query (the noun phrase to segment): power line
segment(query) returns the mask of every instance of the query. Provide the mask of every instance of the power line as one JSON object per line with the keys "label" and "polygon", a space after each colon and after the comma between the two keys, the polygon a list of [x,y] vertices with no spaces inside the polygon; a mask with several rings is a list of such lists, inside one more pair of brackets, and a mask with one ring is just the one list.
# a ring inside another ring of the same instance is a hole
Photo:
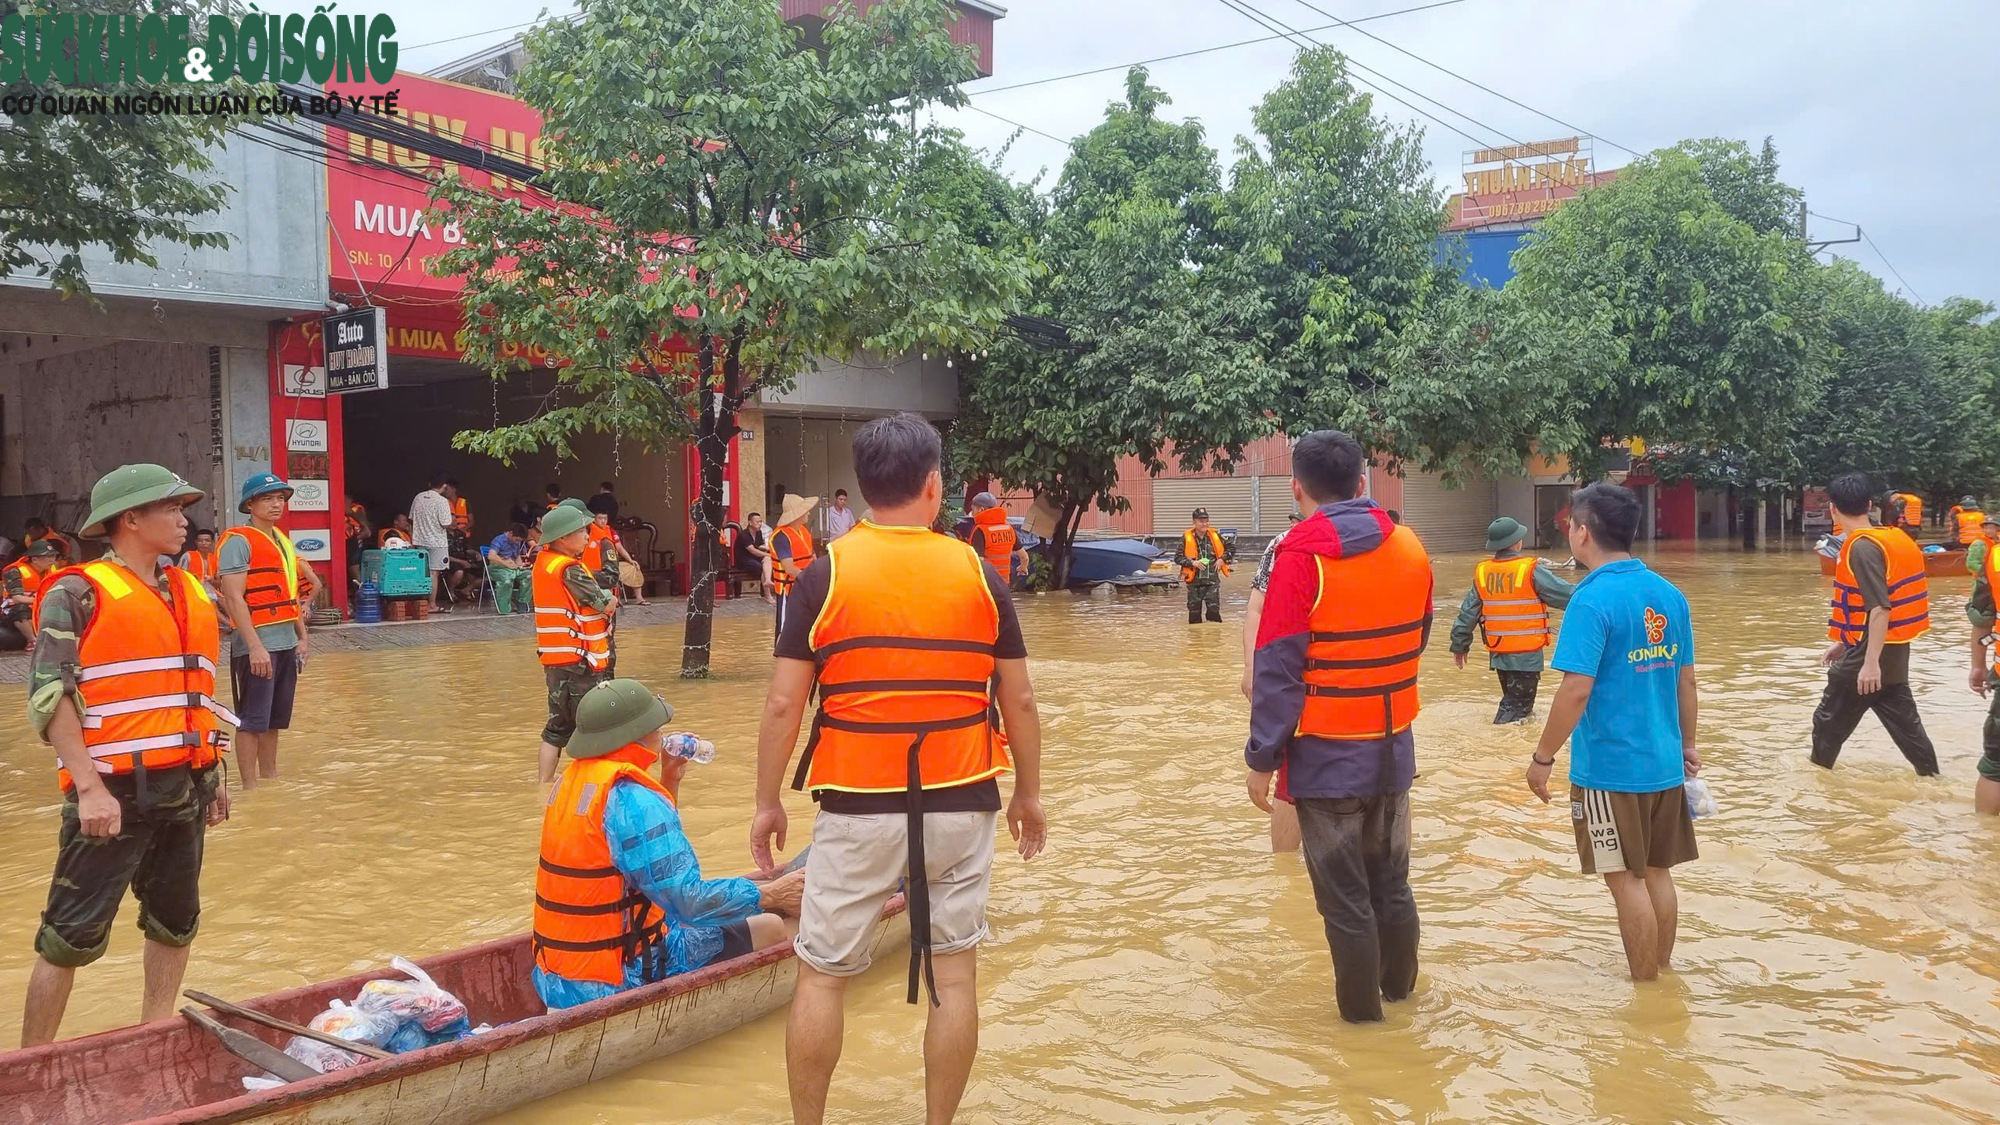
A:
{"label": "power line", "polygon": [[[1298,41],[1302,39],[1315,46],[1325,46],[1310,35],[1258,10],[1244,0],[1219,0],[1223,5],[1268,28],[1282,28],[1291,34],[1284,36],[1304,50],[1306,44]],[[1354,81],[1373,90],[1482,148],[1495,147],[1492,141],[1477,137],[1385,89],[1362,78],[1354,77]],[[1525,143],[1497,129],[1431,98],[1348,57],[1347,62],[1355,68],[1368,72],[1421,98],[1493,134],[1520,145]]]}
{"label": "power line", "polygon": [[1298,4],[1320,15],[1337,21],[1338,26],[1349,29],[1460,81],[1580,134],[1584,134],[1634,156],[1642,155],[1639,151],[1623,145],[1529,105],[1450,69],[1356,25],[1361,21],[1342,20],[1307,0],[1293,0]]}
{"label": "power line", "polygon": [[1856,229],[1870,248],[1917,302],[1920,306],[1926,303],[1889,260],[1863,228],[1857,225]]}
{"label": "power line", "polygon": [[[1290,39],[1286,34],[1280,33],[1238,41],[1119,64],[1024,81],[1007,85],[965,91],[969,98],[1037,86],[1107,73],[1126,71],[1134,67],[1195,57],[1232,49]],[[1316,32],[1461,4],[1467,0],[1437,0],[1429,3],[1358,17],[1343,24],[1330,24],[1303,30],[1307,32]]]}
{"label": "power line", "polygon": [[1854,227],[1857,233],[1889,271],[1920,305],[1926,303],[1889,260],[1860,224],[1808,210],[1809,215],[1830,222]]}
{"label": "power line", "polygon": [[990,111],[968,102],[964,107],[1022,130],[1042,136],[1066,147],[1072,147],[1071,141],[1048,132]]}

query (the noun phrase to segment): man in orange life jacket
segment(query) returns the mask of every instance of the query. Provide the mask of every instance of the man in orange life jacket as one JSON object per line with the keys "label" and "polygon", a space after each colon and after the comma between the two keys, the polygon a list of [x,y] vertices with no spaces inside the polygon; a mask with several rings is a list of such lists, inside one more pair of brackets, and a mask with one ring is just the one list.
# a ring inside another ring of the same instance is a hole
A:
{"label": "man in orange life jacket", "polygon": [[[545,809],[534,909],[532,981],[550,1009],[571,1007],[777,944],[795,933],[804,875],[797,871],[761,882],[743,878],[705,879],[678,812],[679,790],[688,760],[663,750],[662,727],[672,719],[673,708],[635,679],[617,679],[594,686],[577,706],[577,729],[565,749],[570,759]],[[647,771],[658,761],[658,779]]]}
{"label": "man in orange life jacket", "polygon": [[816,556],[816,548],[806,520],[819,498],[787,494],[783,497],[779,520],[769,539],[772,581],[777,605],[776,634],[782,636],[791,613],[790,595],[800,574],[811,564]]}
{"label": "man in orange life jacket", "polygon": [[200,915],[198,886],[206,827],[227,819],[230,803],[220,759],[231,714],[213,699],[219,631],[216,607],[197,581],[176,567],[159,568],[157,558],[180,552],[188,531],[184,508],[204,495],[163,466],[124,465],[96,483],[83,536],[110,538],[110,550],[101,559],[50,575],[37,606],[37,644],[30,666],[28,712],[32,728],[54,748],[61,764],[62,828],[49,894],[34,944],[38,957],[28,983],[22,1038],[24,1047],[53,1041],[59,1029],[76,971],[105,954],[118,909],[128,888],[138,900],[145,943],[142,1019],[159,1020],[172,1015]]}
{"label": "man in orange life jacket", "polygon": [[218,547],[217,583],[234,630],[230,665],[234,707],[240,717],[236,757],[244,791],[278,776],[278,737],[289,726],[298,680],[308,657],[307,621],[301,606],[313,590],[309,568],[298,558],[286,531],[276,525],[285,513],[292,489],[284,480],[269,472],[254,475],[244,483],[238,511],[250,516],[250,523],[227,530]]}
{"label": "man in orange life jacket", "polygon": [[1245,752],[1250,800],[1268,814],[1273,780],[1279,769],[1299,820],[1304,854],[1332,956],[1338,1009],[1349,1023],[1382,1020],[1383,1000],[1400,1001],[1412,992],[1418,967],[1418,915],[1408,879],[1410,841],[1409,792],[1416,771],[1411,723],[1418,711],[1417,673],[1432,623],[1432,577],[1428,558],[1416,535],[1360,494],[1366,457],[1357,442],[1343,432],[1328,430],[1303,435],[1293,449],[1293,491],[1300,510],[1311,513],[1279,543],[1263,607],[1253,671],[1250,734]]}
{"label": "man in orange life jacket", "polygon": [[1924,728],[1909,686],[1909,643],[1930,628],[1928,588],[1924,557],[1913,541],[1898,529],[1874,527],[1869,518],[1871,490],[1863,474],[1850,474],[1833,481],[1828,490],[1835,532],[1845,536],[1834,577],[1825,662],[1829,668],[1826,689],[1813,717],[1811,761],[1830,770],[1863,714],[1872,710],[1920,777],[1939,773],[1934,747]]}
{"label": "man in orange life jacket", "polygon": [[1489,654],[1489,665],[1498,678],[1503,695],[1493,722],[1497,725],[1523,721],[1533,714],[1546,649],[1553,642],[1548,611],[1565,607],[1576,587],[1558,576],[1546,562],[1521,553],[1519,548],[1529,529],[1510,517],[1499,517],[1489,527],[1487,549],[1495,554],[1475,567],[1473,584],[1462,601],[1450,636],[1450,649],[1459,668],[1465,667],[1476,627]]}
{"label": "man in orange life jacket", "polygon": [[4,569],[5,616],[11,627],[4,635],[6,643],[0,643],[0,649],[32,649],[34,640],[33,609],[36,596],[48,575],[59,563],[59,549],[56,544],[45,539],[30,545],[23,558]]}
{"label": "man in orange life jacket", "polygon": [[216,546],[216,535],[212,529],[200,528],[194,533],[193,544],[183,556],[182,568],[203,582],[213,596],[219,593],[215,586],[219,561]]}
{"label": "man in orange life jacket", "polygon": [[1229,572],[1224,541],[1209,524],[1209,516],[1205,509],[1195,509],[1191,517],[1192,527],[1183,534],[1175,561],[1187,590],[1187,611],[1190,624],[1202,623],[1204,608],[1207,622],[1220,623],[1220,582]]}
{"label": "man in orange life jacket", "polygon": [[1026,573],[1029,566],[1027,552],[1019,547],[1019,537],[1012,526],[1006,511],[991,492],[980,492],[972,500],[973,522],[969,542],[975,552],[996,570],[1004,583],[1011,588],[1017,575]]}
{"label": "man in orange life jacket", "polygon": [[794,1122],[818,1125],[841,1048],[845,982],[870,966],[872,937],[884,906],[907,873],[912,942],[908,999],[914,1004],[924,984],[931,999],[925,1043],[927,1120],[933,1125],[951,1121],[964,1091],[978,1043],[976,948],[987,934],[986,905],[1000,801],[998,774],[1017,774],[1007,820],[1024,859],[1039,854],[1047,836],[1040,798],[1040,730],[1019,625],[1000,577],[962,542],[929,530],[942,505],[941,438],[924,418],[905,413],[870,421],[854,437],[854,470],[872,517],[829,545],[827,556],[806,568],[790,596],[797,602],[776,645],[777,660],[760,730],[756,814],[751,831],[751,853],[760,870],[774,870],[773,847],[784,847],[788,817],[779,795],[809,695],[816,685],[821,703],[795,783],[819,800],[797,941],[798,981],[787,1031],[787,1057]]}
{"label": "man in orange life jacket", "polygon": [[578,559],[588,543],[591,516],[586,509],[563,502],[550,509],[541,520],[542,548],[534,560],[531,582],[538,658],[544,667],[548,715],[539,752],[539,778],[544,782],[554,781],[560,749],[566,746],[576,728],[576,705],[593,686],[610,678],[610,628],[618,601]]}
{"label": "man in orange life jacket", "polygon": [[1968,495],[1946,512],[1945,529],[1951,543],[1961,547],[1968,547],[1979,538],[1984,520],[1983,509],[1974,497]]}
{"label": "man in orange life jacket", "polygon": [[44,540],[52,542],[58,548],[58,558],[66,565],[79,561],[78,554],[74,544],[65,536],[49,527],[45,520],[38,518],[30,518],[24,522],[24,547]]}

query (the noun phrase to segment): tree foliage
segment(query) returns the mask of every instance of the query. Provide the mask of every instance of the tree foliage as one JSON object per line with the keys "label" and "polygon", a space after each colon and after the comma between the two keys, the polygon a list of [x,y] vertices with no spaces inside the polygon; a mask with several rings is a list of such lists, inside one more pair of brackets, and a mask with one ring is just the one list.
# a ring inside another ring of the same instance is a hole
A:
{"label": "tree foliage", "polygon": [[884,0],[857,16],[844,7],[810,50],[770,0],[585,0],[575,21],[555,21],[532,33],[518,91],[544,117],[544,172],[536,186],[562,205],[537,208],[447,179],[434,196],[461,224],[467,240],[441,267],[466,276],[467,356],[505,379],[512,369],[506,345],[539,345],[561,358],[557,395],[539,414],[517,425],[459,434],[459,445],[503,457],[544,447],[563,454],[586,431],[613,432],[653,448],[693,438],[700,462],[683,675],[706,675],[725,457],[739,408],[765,391],[784,391],[816,356],[899,355],[917,346],[981,348],[1026,284],[1026,265],[968,236],[956,217],[982,209],[946,195],[964,182],[964,149],[956,134],[914,125],[925,106],[959,104],[958,84],[975,75],[968,50],[949,41],[946,0]]}
{"label": "tree foliage", "polygon": [[1517,274],[1506,291],[1529,307],[1550,310],[1568,307],[1607,327],[1617,355],[1561,389],[1576,422],[1560,436],[1561,451],[1590,464],[1607,443],[1634,436],[1706,450],[1737,449],[1751,466],[1783,464],[1790,455],[1787,430],[1772,420],[1790,418],[1817,401],[1831,355],[1819,268],[1776,220],[1792,194],[1776,180],[1775,156],[1752,157],[1746,147],[1729,142],[1695,142],[1641,158],[1610,184],[1592,187],[1546,220],[1513,259]]}
{"label": "tree foliage", "polygon": [[[158,266],[152,247],[171,242],[194,248],[226,247],[226,235],[201,229],[199,219],[222,207],[227,187],[201,175],[212,167],[210,152],[232,121],[226,117],[194,115],[95,114],[53,115],[37,111],[9,117],[0,129],[0,278],[31,271],[64,296],[90,292],[82,255],[85,247],[104,246],[116,262]],[[134,0],[101,0],[88,8],[93,14],[189,14],[198,26],[217,5],[179,0],[149,4]],[[73,95],[80,89],[48,73],[0,86],[0,96],[34,98]],[[132,82],[90,86],[82,92],[110,97],[161,92],[188,94],[189,88]],[[0,0],[0,19],[36,8],[17,0]]]}
{"label": "tree foliage", "polygon": [[1043,209],[1020,210],[1038,269],[1031,311],[1065,325],[1073,347],[1045,348],[1004,340],[967,372],[954,439],[960,457],[1016,487],[1034,489],[1061,514],[1052,552],[1057,586],[1066,584],[1069,543],[1082,514],[1092,506],[1113,511],[1124,503],[1115,491],[1120,457],[1132,456],[1153,473],[1171,459],[1190,469],[1240,457],[1244,445],[1276,427],[1267,409],[1275,389],[1275,372],[1260,360],[1255,336],[1268,315],[1254,287],[1215,252],[1214,219],[1220,200],[1220,170],[1197,122],[1172,123],[1159,116],[1168,99],[1136,68],[1128,75],[1126,98],[1109,106],[1104,121],[1078,141]]}

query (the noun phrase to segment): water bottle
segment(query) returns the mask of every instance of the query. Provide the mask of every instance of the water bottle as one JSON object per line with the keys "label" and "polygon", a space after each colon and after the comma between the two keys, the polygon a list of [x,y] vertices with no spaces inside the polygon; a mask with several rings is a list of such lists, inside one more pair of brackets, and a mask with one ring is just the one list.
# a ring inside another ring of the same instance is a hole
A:
{"label": "water bottle", "polygon": [[696,764],[707,764],[714,759],[716,751],[715,743],[688,733],[677,733],[667,736],[663,743],[663,752]]}
{"label": "water bottle", "polygon": [[369,624],[379,623],[382,619],[382,608],[378,588],[373,581],[364,581],[359,588],[354,608],[353,619],[356,623]]}

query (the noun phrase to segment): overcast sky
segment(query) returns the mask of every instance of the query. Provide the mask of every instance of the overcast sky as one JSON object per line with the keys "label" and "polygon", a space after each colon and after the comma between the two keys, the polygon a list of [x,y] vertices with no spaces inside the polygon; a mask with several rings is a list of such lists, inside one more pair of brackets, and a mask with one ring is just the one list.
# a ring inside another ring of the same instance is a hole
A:
{"label": "overcast sky", "polygon": [[[2000,242],[1979,184],[2000,182],[2000,99],[1989,84],[2000,49],[2000,5],[1990,0],[1921,0],[1905,3],[1814,0],[1458,0],[1442,7],[1368,22],[1360,26],[1402,48],[1597,136],[1596,167],[1617,167],[1632,157],[1611,142],[1644,151],[1690,137],[1776,138],[1785,179],[1805,189],[1813,212],[1860,224],[1907,283],[1907,289],[1866,243],[1831,247],[1929,303],[1957,293],[2000,302]],[[1088,131],[1123,88],[1122,71],[985,94],[982,90],[1271,35],[1221,0],[1014,0],[996,30],[995,76],[968,86],[977,107],[1064,139]],[[1487,145],[1565,137],[1571,129],[1453,78],[1345,27],[1313,33],[1357,62],[1479,121],[1479,126],[1363,71],[1355,72]],[[1250,107],[1283,76],[1295,47],[1279,40],[1151,65],[1153,81],[1172,96],[1171,114],[1200,120],[1226,163],[1235,137],[1250,127]],[[489,30],[535,18],[544,0],[437,0],[413,6],[392,0],[379,6],[397,17],[405,70],[424,70],[509,37]],[[1428,0],[1243,0],[1278,22],[1307,29],[1420,4]],[[1376,98],[1376,113],[1424,126],[1427,150],[1442,185],[1456,184],[1463,153],[1475,142],[1384,97]],[[1007,164],[1017,175],[1058,174],[1068,149],[1056,140],[1029,132],[1016,141]],[[1016,129],[976,111],[953,115],[974,145],[996,150]],[[1851,238],[1853,228],[1815,218],[1814,239]],[[416,45],[486,31],[427,48]]]}

